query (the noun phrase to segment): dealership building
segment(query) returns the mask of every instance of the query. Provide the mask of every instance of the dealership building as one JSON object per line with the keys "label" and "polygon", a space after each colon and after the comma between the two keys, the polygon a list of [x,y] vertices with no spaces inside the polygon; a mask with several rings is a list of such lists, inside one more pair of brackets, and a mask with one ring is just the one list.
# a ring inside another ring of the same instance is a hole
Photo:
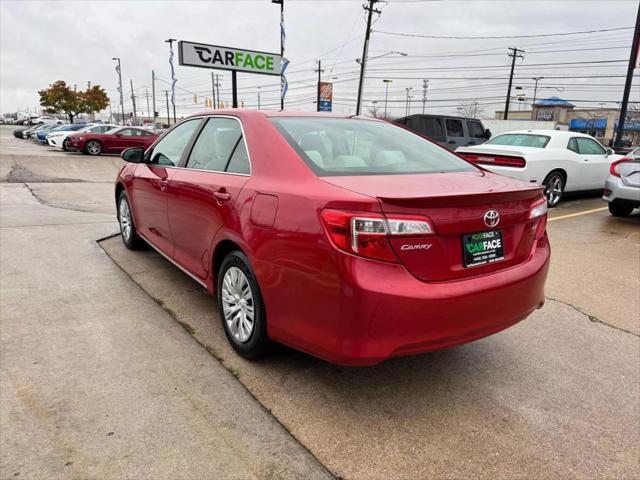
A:
{"label": "dealership building", "polygon": [[[508,119],[513,120],[554,122],[558,128],[584,133],[594,136],[602,143],[607,146],[613,141],[618,126],[619,108],[577,108],[571,103],[558,97],[554,96],[547,99],[537,101],[533,106],[532,110],[519,110],[509,111]],[[625,122],[624,131],[624,137],[628,137],[633,145],[640,145],[640,112],[629,111]],[[505,111],[495,111],[495,119],[502,119]]]}

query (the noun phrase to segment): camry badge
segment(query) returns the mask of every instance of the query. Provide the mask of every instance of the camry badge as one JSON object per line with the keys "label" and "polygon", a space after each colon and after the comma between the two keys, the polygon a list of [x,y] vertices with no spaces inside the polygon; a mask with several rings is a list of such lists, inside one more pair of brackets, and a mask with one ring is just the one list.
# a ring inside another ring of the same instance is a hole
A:
{"label": "camry badge", "polygon": [[497,226],[500,220],[500,216],[498,212],[495,210],[488,210],[484,215],[484,222],[487,227],[493,227]]}
{"label": "camry badge", "polygon": [[404,244],[406,245],[402,245],[400,249],[403,251],[410,250],[427,250],[431,248],[432,244],[417,244],[413,245],[409,244]]}

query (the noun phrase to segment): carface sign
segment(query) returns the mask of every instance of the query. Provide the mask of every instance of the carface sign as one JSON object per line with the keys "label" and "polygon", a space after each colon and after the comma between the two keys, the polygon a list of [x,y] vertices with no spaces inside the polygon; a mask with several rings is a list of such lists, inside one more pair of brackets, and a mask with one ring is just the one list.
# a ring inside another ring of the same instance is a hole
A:
{"label": "carface sign", "polygon": [[181,65],[205,68],[219,69],[273,75],[281,75],[281,56],[276,54],[203,44],[185,41],[179,41],[179,64]]}
{"label": "carface sign", "polygon": [[320,98],[319,111],[332,111],[332,83],[324,82],[320,82],[319,86],[320,92]]}

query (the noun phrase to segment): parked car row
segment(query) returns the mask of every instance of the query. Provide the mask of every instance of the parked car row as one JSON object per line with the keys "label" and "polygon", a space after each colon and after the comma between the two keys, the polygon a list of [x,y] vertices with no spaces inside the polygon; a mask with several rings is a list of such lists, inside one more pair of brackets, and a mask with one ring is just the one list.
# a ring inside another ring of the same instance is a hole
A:
{"label": "parked car row", "polygon": [[487,170],[531,183],[543,185],[549,208],[556,207],[567,192],[604,190],[604,200],[608,201],[611,213],[615,215],[629,215],[633,209],[640,206],[640,170],[639,166],[640,148],[625,156],[617,154],[610,148],[606,148],[595,138],[578,132],[554,130],[526,130],[506,132],[493,137],[480,121],[475,119],[442,115],[427,115],[423,114],[399,118],[395,122],[425,136]]}
{"label": "parked car row", "polygon": [[13,134],[17,138],[30,139],[42,144],[68,151],[76,151],[91,155],[99,155],[103,153],[118,154],[130,147],[148,147],[158,138],[159,133],[145,128],[96,123],[98,124],[67,124],[63,125],[49,124],[40,124],[30,128],[14,130]]}

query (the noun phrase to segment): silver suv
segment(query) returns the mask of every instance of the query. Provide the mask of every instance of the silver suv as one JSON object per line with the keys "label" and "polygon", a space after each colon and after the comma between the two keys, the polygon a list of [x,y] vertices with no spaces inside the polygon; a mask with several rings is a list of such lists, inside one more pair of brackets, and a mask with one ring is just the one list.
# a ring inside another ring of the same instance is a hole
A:
{"label": "silver suv", "polygon": [[612,163],[610,167],[610,174],[606,180],[603,199],[609,203],[609,210],[612,215],[617,216],[628,216],[636,208],[640,207],[640,146],[623,158]]}

